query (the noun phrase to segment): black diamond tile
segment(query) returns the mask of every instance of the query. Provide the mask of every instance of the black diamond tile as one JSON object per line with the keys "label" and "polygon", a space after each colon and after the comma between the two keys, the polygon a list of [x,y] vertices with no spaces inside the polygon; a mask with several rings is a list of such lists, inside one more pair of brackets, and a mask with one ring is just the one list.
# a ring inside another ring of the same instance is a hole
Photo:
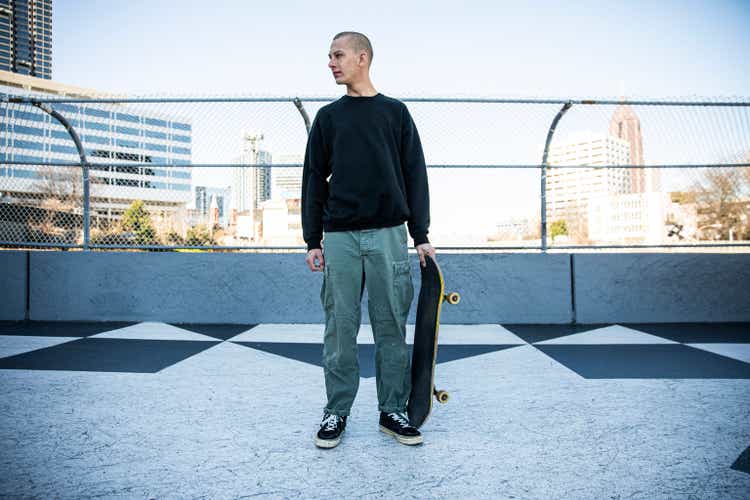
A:
{"label": "black diamond tile", "polygon": [[84,338],[0,359],[0,369],[57,370],[107,372],[155,373],[216,345],[221,342],[198,341],[144,340],[96,338]]}
{"label": "black diamond tile", "polygon": [[750,343],[750,323],[665,323],[663,324],[623,324],[623,326],[678,342],[687,343]]}
{"label": "black diamond tile", "polygon": [[732,469],[750,474],[750,446],[744,450],[744,451],[736,460],[731,467]]}
{"label": "black diamond tile", "polygon": [[59,322],[37,321],[28,321],[14,322],[2,321],[0,324],[0,335],[40,336],[65,337],[85,337],[112,330],[123,328],[137,324],[137,322]]}
{"label": "black diamond tile", "polygon": [[437,364],[478,356],[484,354],[521,346],[524,344],[501,345],[484,344],[480,345],[476,344],[456,345],[440,345],[438,349]]}
{"label": "black diamond tile", "polygon": [[503,324],[502,326],[516,335],[528,343],[534,343],[571,335],[610,326],[610,324],[602,324],[574,325],[566,324],[562,325],[542,324],[529,324],[507,325]]}
{"label": "black diamond tile", "polygon": [[247,324],[243,325],[239,324],[203,324],[181,323],[169,323],[173,326],[193,332],[201,334],[222,340],[227,340],[237,335],[253,328],[257,326],[257,324]]}
{"label": "black diamond tile", "polygon": [[[232,342],[234,343],[312,365],[322,367],[322,361],[323,345],[314,343],[283,343],[261,342]],[[441,345],[438,350],[438,364],[511,348],[518,345]],[[360,377],[367,378],[375,377],[375,349],[374,344],[358,344],[358,358],[360,370]],[[411,356],[411,346],[409,346]]]}
{"label": "black diamond tile", "polygon": [[750,364],[680,344],[592,345],[542,345],[536,344],[535,347],[560,363],[587,379],[651,378],[656,379],[674,378],[701,379],[719,378],[736,379],[750,379]]}

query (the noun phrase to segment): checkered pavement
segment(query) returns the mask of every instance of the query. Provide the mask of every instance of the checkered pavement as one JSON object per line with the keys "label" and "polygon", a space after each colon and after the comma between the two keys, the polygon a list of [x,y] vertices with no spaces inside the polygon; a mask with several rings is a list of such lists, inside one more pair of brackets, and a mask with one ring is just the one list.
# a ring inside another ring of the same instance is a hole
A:
{"label": "checkered pavement", "polygon": [[[585,379],[750,379],[750,324],[728,324],[530,325],[441,325],[438,363],[440,364],[530,344],[553,360]],[[127,323],[41,322],[0,322],[0,369],[89,371],[96,372],[157,373],[226,341],[300,362],[321,366],[323,326],[318,324],[270,324],[248,325],[174,324],[154,322]],[[358,336],[361,377],[374,378],[374,344],[370,325],[363,325]],[[413,324],[407,327],[407,343],[413,339]]]}

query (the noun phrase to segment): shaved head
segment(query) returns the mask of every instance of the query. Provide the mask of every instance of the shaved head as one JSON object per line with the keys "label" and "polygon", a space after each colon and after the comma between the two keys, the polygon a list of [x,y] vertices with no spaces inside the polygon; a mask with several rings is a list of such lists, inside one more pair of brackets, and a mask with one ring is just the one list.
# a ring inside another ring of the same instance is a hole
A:
{"label": "shaved head", "polygon": [[358,53],[362,51],[366,52],[368,56],[368,65],[371,64],[373,57],[373,50],[369,39],[364,34],[357,32],[347,31],[345,32],[341,32],[334,36],[333,40],[335,40],[346,37],[349,44],[354,51]]}

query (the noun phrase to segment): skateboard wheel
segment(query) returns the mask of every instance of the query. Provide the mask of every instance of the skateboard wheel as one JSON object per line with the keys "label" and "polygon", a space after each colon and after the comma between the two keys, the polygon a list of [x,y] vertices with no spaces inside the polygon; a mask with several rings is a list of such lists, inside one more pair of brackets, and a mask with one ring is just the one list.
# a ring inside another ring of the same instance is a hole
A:
{"label": "skateboard wheel", "polygon": [[445,295],[445,300],[450,304],[454,305],[459,303],[461,299],[461,298],[460,294],[456,292],[452,292]]}
{"label": "skateboard wheel", "polygon": [[438,402],[442,404],[444,404],[448,402],[449,398],[449,393],[441,390],[442,391],[435,391],[435,396]]}

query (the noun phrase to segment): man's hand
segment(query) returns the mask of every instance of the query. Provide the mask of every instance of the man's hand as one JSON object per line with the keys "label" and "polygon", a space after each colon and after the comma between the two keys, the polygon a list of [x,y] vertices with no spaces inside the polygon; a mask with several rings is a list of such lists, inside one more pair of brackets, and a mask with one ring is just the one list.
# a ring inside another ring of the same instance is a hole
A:
{"label": "man's hand", "polygon": [[425,255],[430,255],[434,260],[436,254],[435,250],[430,243],[426,243],[417,246],[416,248],[420,261],[422,267],[426,267]]}
{"label": "man's hand", "polygon": [[325,263],[323,254],[321,249],[313,249],[308,251],[306,259],[306,262],[311,271],[316,272],[324,271]]}

